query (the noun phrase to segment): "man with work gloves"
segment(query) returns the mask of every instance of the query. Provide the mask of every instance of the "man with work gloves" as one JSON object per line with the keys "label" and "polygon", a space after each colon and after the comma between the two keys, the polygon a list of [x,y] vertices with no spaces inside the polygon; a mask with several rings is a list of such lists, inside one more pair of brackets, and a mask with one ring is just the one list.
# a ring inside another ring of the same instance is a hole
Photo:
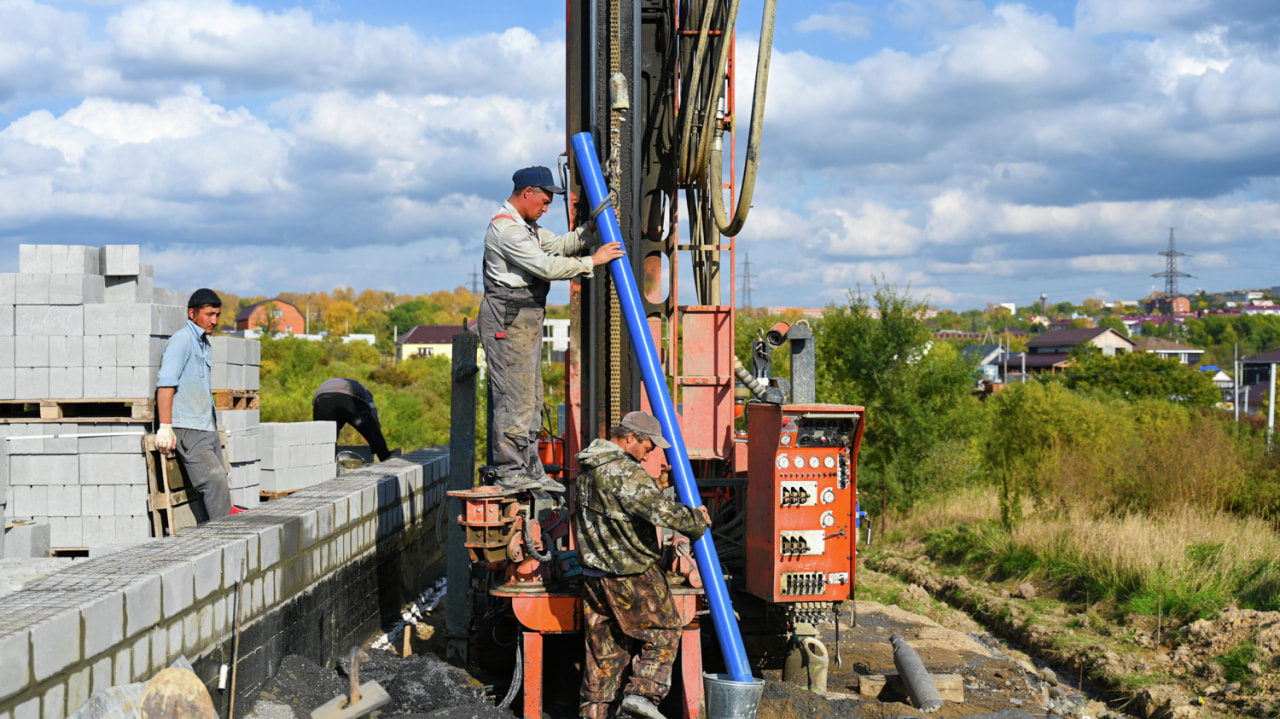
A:
{"label": "man with work gloves", "polygon": [[663,495],[664,473],[655,481],[639,463],[656,447],[669,448],[657,419],[646,412],[632,411],[611,431],[609,439],[596,439],[577,457],[584,471],[577,480],[574,532],[583,571],[583,620],[586,652],[580,696],[580,716],[584,719],[608,719],[610,706],[616,699],[625,669],[630,663],[631,671],[620,707],[622,714],[649,719],[663,719],[657,707],[668,693],[683,622],[672,599],[664,570],[657,564],[661,554],[656,527],[670,528],[697,540],[711,524],[706,507],[691,508]]}
{"label": "man with work gloves", "polygon": [[157,384],[157,404],[160,427],[156,435],[156,448],[168,455],[176,450],[182,468],[202,501],[204,516],[197,509],[196,518],[200,523],[231,514],[232,507],[227,470],[223,462],[211,386],[212,350],[208,334],[217,326],[221,312],[221,300],[214,291],[202,287],[191,295],[188,305],[188,323],[167,341],[163,353]]}
{"label": "man with work gloves", "polygon": [[521,169],[513,175],[514,190],[497,214],[492,217],[485,236],[484,269],[484,294],[479,316],[481,342],[485,353],[493,413],[491,474],[497,486],[511,490],[538,489],[562,493],[566,488],[546,475],[537,452],[543,394],[540,362],[546,299],[552,281],[590,275],[595,268],[625,254],[618,243],[599,245],[589,257],[575,257],[595,240],[585,225],[561,236],[537,225],[555,195],[566,191],[555,184],[550,168],[538,166]]}

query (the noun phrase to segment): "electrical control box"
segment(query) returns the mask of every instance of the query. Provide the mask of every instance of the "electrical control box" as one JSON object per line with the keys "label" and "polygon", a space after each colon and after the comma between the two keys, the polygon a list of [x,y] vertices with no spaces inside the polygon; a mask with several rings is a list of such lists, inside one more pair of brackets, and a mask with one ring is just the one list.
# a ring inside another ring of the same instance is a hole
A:
{"label": "electrical control box", "polygon": [[777,405],[750,402],[747,407],[749,466],[746,493],[746,591],[769,602],[812,602],[843,601],[853,598],[856,543],[857,457],[863,430],[864,407],[840,405]]}

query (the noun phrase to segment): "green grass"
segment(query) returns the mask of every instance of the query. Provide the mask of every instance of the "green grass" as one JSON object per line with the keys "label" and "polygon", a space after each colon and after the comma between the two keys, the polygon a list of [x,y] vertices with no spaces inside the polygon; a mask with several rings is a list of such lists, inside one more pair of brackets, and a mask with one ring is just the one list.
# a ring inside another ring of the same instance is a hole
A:
{"label": "green grass", "polygon": [[1240,644],[1230,651],[1220,656],[1217,661],[1223,668],[1225,679],[1229,682],[1238,682],[1246,685],[1253,677],[1253,673],[1248,669],[1247,665],[1257,660],[1257,647],[1251,639]]}

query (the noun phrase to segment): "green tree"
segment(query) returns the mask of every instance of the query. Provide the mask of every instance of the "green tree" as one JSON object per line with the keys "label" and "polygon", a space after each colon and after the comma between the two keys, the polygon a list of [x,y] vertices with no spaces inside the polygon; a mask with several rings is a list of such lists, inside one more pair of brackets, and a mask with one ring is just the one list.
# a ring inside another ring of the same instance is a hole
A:
{"label": "green tree", "polygon": [[1129,337],[1129,332],[1127,327],[1119,318],[1111,316],[1105,316],[1098,320],[1098,326],[1112,329],[1125,337]]}
{"label": "green tree", "polygon": [[1140,352],[1124,353],[1113,356],[1104,356],[1095,348],[1073,352],[1075,360],[1065,371],[1066,386],[1073,390],[1100,390],[1119,395],[1130,401],[1145,399],[1158,399],[1193,407],[1210,407],[1221,399],[1220,393],[1208,373],[1201,372],[1174,359],[1163,359],[1152,353]]}
{"label": "green tree", "polygon": [[[908,507],[941,479],[927,469],[953,467],[954,463],[938,458],[938,449],[946,443],[970,437],[977,429],[978,402],[971,397],[969,369],[949,344],[932,342],[932,328],[922,319],[927,306],[891,285],[876,284],[873,293],[851,292],[848,307],[829,307],[816,327],[818,398],[824,402],[861,405],[868,409],[861,460],[860,485],[873,497],[887,491],[893,506]],[[962,442],[951,444],[955,452],[964,452]],[[878,320],[872,311],[873,301],[879,314]]]}

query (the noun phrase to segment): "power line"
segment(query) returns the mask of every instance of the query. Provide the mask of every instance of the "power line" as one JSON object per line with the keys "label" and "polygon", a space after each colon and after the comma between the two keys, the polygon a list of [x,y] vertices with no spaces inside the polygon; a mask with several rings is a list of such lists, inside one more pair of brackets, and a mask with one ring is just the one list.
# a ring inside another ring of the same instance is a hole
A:
{"label": "power line", "polygon": [[1151,277],[1163,277],[1165,281],[1165,296],[1163,300],[1163,308],[1167,323],[1172,327],[1174,316],[1173,304],[1174,298],[1178,296],[1177,281],[1179,277],[1190,278],[1194,276],[1178,271],[1177,266],[1177,258],[1185,255],[1185,253],[1178,252],[1175,245],[1174,228],[1170,228],[1168,249],[1158,254],[1166,257],[1166,268],[1164,272],[1151,274]]}
{"label": "power line", "polygon": [[475,265],[473,267],[473,271],[471,274],[470,292],[474,295],[479,295],[479,287],[478,282],[479,274]]}
{"label": "power line", "polygon": [[740,303],[744,309],[753,309],[753,302],[752,293],[753,291],[751,279],[758,276],[750,272],[751,264],[749,260],[749,253],[744,253],[743,267],[741,272],[742,282],[742,299]]}

